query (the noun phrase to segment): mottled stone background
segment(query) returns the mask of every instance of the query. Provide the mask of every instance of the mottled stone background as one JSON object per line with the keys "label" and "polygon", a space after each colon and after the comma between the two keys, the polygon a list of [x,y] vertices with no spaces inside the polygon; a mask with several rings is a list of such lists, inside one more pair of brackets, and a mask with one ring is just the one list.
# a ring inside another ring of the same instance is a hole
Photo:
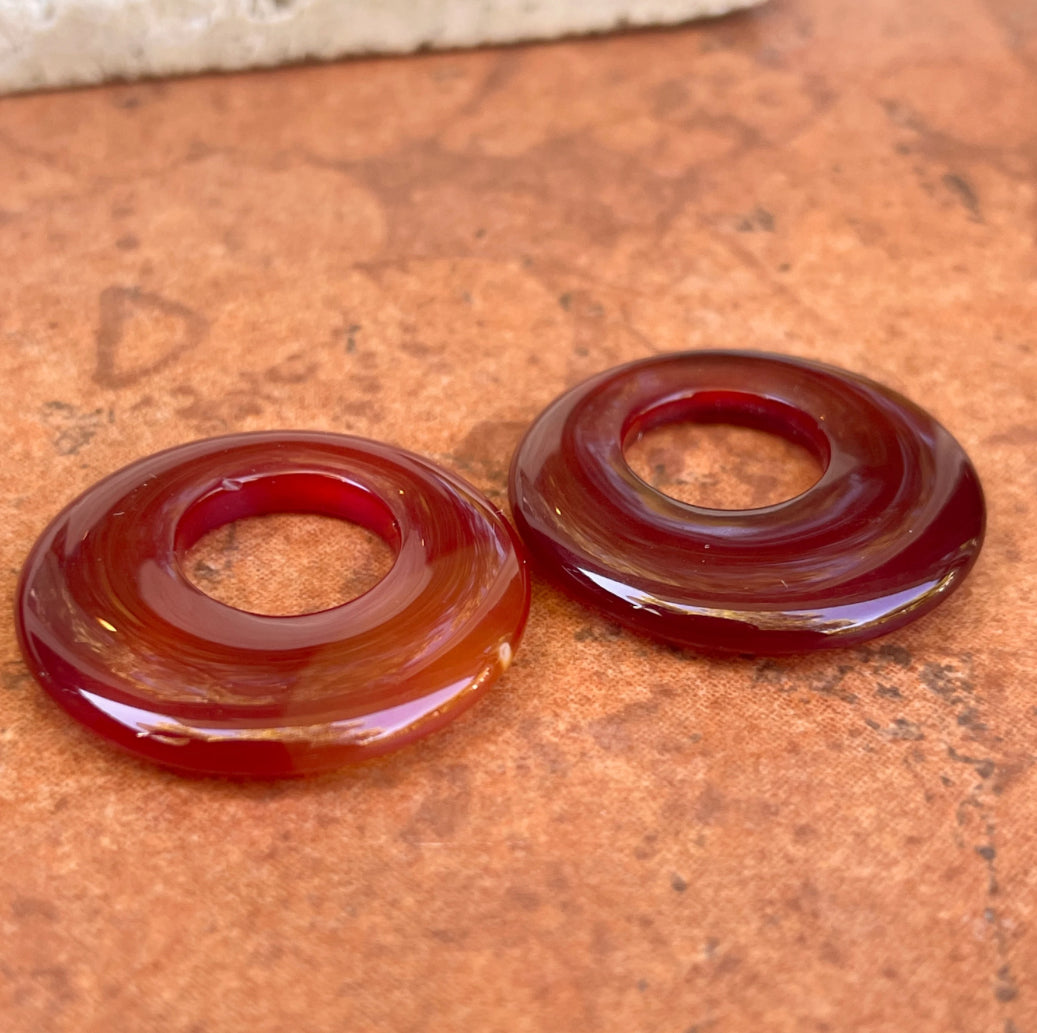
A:
{"label": "mottled stone background", "polygon": [[[300,1033],[891,1031],[1027,1033],[1037,1030],[1037,709],[1033,686],[1037,533],[1037,6],[1012,0],[776,0],[753,13],[689,28],[535,47],[446,54],[6,99],[0,103],[0,384],[5,404],[0,546],[6,599],[31,541],[68,498],[128,460],[198,436],[241,429],[321,427],[384,438],[442,461],[503,502],[508,456],[523,428],[560,390],[613,363],[655,352],[707,346],[755,347],[828,360],[871,375],[931,408],[971,452],[987,487],[991,529],[979,565],[959,593],[927,619],[863,650],[784,660],[706,659],[632,638],[538,582],[527,637],[509,674],[481,704],[437,737],[357,770],[309,782],[249,784],[177,777],[109,751],[43,697],[25,671],[5,616],[0,697],[0,1025],[6,1033]],[[192,577],[238,603],[295,610],[355,591],[385,557],[350,529],[282,519],[218,533],[190,558]],[[640,461],[671,490],[763,497],[810,473],[733,431],[646,442]]]}

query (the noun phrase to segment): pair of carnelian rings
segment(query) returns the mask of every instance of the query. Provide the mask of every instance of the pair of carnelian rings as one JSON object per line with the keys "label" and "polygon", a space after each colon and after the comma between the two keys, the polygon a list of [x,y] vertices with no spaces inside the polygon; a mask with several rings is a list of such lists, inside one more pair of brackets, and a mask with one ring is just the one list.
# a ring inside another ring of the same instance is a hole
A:
{"label": "pair of carnelian rings", "polygon": [[[463,480],[418,456],[374,441],[326,433],[262,432],[193,442],[135,462],[90,488],[58,515],[35,544],[23,569],[17,596],[17,630],[25,660],[40,683],[74,717],[128,751],[183,771],[275,777],[324,770],[396,748],[444,725],[476,700],[508,668],[528,617],[530,590],[523,543],[498,511]],[[559,397],[534,421],[512,460],[509,498],[519,531],[543,573],[580,601],[645,635],[701,650],[777,654],[853,644],[899,627],[930,610],[956,588],[977,558],[984,531],[985,503],[975,470],[957,441],[922,409],[870,380],[814,362],[746,352],[690,352],[638,361],[600,374]],[[352,521],[380,535],[397,554],[391,571],[366,594],[330,610],[297,616],[267,617],[223,605],[188,582],[180,560],[204,533],[236,519],[271,512],[321,513]],[[679,420],[720,421],[766,429],[802,444],[816,456],[824,473],[808,491],[775,506],[737,511],[701,508],[667,497],[637,477],[624,458],[624,448],[654,426]]]}

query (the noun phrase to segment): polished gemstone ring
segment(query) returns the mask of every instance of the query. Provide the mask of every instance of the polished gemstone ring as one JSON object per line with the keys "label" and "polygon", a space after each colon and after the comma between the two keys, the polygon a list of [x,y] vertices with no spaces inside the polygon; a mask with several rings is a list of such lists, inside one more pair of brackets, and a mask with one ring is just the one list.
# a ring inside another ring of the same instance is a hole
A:
{"label": "polished gemstone ring", "polygon": [[[478,699],[507,668],[521,637],[530,605],[523,546],[496,509],[463,480],[414,454],[374,441],[328,433],[264,432],[195,441],[137,461],[93,486],[60,513],[38,539],[23,568],[17,599],[17,627],[23,654],[37,680],[72,716],[129,752],[181,770],[231,775],[276,776],[320,771],[386,752],[441,727]],[[294,616],[266,616],[226,606],[190,583],[181,565],[186,552],[207,532],[237,519],[272,512],[313,512],[353,521],[384,538],[396,555],[389,573],[365,594],[329,610]]]}
{"label": "polished gemstone ring", "polygon": [[[634,630],[674,644],[709,651],[776,654],[850,645],[893,630],[933,609],[959,586],[978,556],[986,524],[984,499],[977,473],[961,446],[932,416],[899,394],[862,376],[812,361],[752,352],[704,351],[660,355],[603,372],[558,397],[531,425],[512,460],[510,494],[513,516],[542,573],[575,598]],[[823,471],[815,484],[794,498],[759,509],[725,510],[691,505],[661,493],[636,474],[623,451],[652,428],[679,421],[732,423],[768,431],[800,444],[815,456]]]}

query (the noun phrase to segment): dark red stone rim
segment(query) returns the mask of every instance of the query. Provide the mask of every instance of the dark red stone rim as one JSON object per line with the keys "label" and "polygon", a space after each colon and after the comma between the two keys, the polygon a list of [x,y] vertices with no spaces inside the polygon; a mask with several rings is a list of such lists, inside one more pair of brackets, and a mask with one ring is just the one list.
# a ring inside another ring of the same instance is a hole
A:
{"label": "dark red stone rim", "polygon": [[[509,489],[515,522],[544,575],[585,604],[638,631],[680,645],[709,651],[778,654],[849,645],[890,631],[926,613],[957,588],[979,554],[985,527],[985,504],[978,476],[960,444],[930,415],[899,394],[867,378],[817,362],[757,352],[701,351],[651,357],[603,372],[560,396],[533,422],[512,460]],[[624,448],[653,426],[681,419],[740,423],[782,435],[811,449],[823,467],[822,477],[796,498],[760,509],[716,510],[683,503],[659,492],[636,475],[624,458]]]}
{"label": "dark red stone rim", "polygon": [[[499,512],[462,479],[414,454],[366,439],[315,432],[262,432],[196,441],[139,460],[99,482],[67,506],[42,533],[25,562],[17,591],[16,626],[24,658],[39,683],[73,716],[117,745],[138,755],[188,772],[273,777],[326,770],[392,750],[444,725],[481,696],[508,666],[528,616],[529,587],[524,548]],[[330,610],[295,616],[265,616],[234,609],[208,596],[187,580],[180,561],[192,543],[215,527],[244,516],[293,511],[332,515],[357,522],[385,538],[397,555],[389,573],[365,594]]]}

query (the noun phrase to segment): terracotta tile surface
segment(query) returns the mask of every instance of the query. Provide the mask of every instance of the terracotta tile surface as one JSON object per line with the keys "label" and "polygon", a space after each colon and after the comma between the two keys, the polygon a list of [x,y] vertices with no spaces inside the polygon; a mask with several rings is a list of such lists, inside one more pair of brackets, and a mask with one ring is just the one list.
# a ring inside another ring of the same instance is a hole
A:
{"label": "terracotta tile surface", "polygon": [[[0,703],[0,1027],[7,1033],[300,1033],[871,1031],[1037,1031],[1037,701],[1034,696],[1037,523],[1037,18],[1023,2],[779,0],[753,14],[669,32],[0,100],[0,368],[6,459],[0,470],[0,563],[8,600],[29,544],[68,498],[128,460],[195,437],[239,429],[322,427],[386,439],[441,460],[502,502],[509,454],[524,426],[563,388],[613,363],[669,348],[753,347],[824,359],[872,375],[929,407],[970,450],[987,488],[991,528],[981,561],[962,590],[927,620],[860,651],[782,660],[705,659],[631,638],[538,582],[529,630],[513,668],[489,697],[442,734],[363,768],[309,782],[250,784],[177,777],[112,752],[64,716],[28,678],[5,617]],[[322,526],[277,519],[202,543],[191,569],[231,600],[287,610],[356,590],[384,559],[357,535],[340,535],[341,565]],[[746,437],[695,438],[710,489],[766,494],[784,486]],[[648,465],[675,479],[685,443],[660,439]],[[266,549],[267,567],[241,557]]]}

